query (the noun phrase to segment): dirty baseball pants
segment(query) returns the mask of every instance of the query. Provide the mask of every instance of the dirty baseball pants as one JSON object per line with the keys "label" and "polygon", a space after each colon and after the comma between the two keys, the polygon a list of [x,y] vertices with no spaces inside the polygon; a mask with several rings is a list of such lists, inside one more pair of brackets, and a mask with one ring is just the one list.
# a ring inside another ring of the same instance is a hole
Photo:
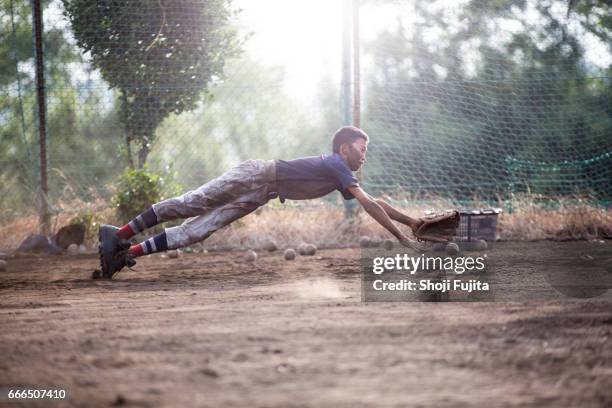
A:
{"label": "dirty baseball pants", "polygon": [[204,240],[219,229],[248,214],[277,196],[276,187],[276,169],[274,161],[256,160],[248,160],[235,167],[228,172],[194,190],[177,197],[168,199],[153,205],[153,209],[160,223],[181,218],[189,218],[179,226],[169,228],[165,230],[169,250],[187,246]]}

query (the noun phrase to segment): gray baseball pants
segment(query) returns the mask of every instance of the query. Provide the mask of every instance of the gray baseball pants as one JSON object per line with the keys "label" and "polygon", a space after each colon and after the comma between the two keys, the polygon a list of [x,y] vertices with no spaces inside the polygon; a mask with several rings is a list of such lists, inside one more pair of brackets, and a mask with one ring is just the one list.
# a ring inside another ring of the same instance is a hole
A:
{"label": "gray baseball pants", "polygon": [[277,196],[276,187],[276,169],[274,161],[256,160],[248,160],[235,167],[228,172],[194,190],[177,197],[168,199],[153,205],[153,209],[160,223],[181,218],[189,218],[182,224],[165,230],[169,250],[190,245],[204,240],[219,229],[248,214]]}

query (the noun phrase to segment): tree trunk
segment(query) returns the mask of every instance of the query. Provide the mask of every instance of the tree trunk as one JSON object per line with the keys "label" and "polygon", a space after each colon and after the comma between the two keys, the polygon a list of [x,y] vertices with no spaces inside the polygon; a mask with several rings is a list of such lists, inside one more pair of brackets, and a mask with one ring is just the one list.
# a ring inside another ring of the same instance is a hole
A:
{"label": "tree trunk", "polygon": [[128,165],[130,169],[134,169],[134,162],[132,157],[131,142],[133,138],[130,132],[126,117],[127,105],[127,101],[125,93],[121,90],[119,98],[120,100],[120,110],[119,115],[122,121],[125,134],[126,149],[126,153]]}
{"label": "tree trunk", "polygon": [[134,163],[132,157],[131,147],[130,140],[131,142],[131,137],[126,132],[126,152],[128,164],[130,168],[130,169],[134,169]]}
{"label": "tree trunk", "polygon": [[145,164],[150,150],[147,143],[145,141],[141,146],[138,155],[138,167],[139,169],[143,168]]}

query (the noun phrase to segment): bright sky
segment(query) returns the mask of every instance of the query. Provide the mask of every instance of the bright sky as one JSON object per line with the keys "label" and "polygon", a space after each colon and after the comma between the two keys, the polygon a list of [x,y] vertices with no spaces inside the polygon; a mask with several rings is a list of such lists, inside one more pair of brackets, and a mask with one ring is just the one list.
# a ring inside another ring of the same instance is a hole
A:
{"label": "bright sky", "polygon": [[339,78],[341,58],[341,0],[284,1],[280,0],[263,0],[255,2],[248,0],[239,0],[235,3],[242,11],[240,21],[241,28],[254,33],[245,46],[252,57],[265,66],[277,65],[284,67],[287,77],[287,89],[300,99],[311,97],[322,77],[330,74],[335,81]]}
{"label": "bright sky", "polygon": [[[247,51],[264,65],[276,65],[284,67],[287,77],[287,90],[296,98],[306,100],[314,97],[322,79],[331,79],[336,86],[340,83],[342,51],[342,0],[315,0],[303,1],[271,0],[237,0],[233,3],[241,10],[240,25],[244,30],[254,32],[246,45]],[[389,23],[393,10],[387,7],[376,7],[369,11],[368,20],[368,27],[361,27],[363,38],[370,38]]]}

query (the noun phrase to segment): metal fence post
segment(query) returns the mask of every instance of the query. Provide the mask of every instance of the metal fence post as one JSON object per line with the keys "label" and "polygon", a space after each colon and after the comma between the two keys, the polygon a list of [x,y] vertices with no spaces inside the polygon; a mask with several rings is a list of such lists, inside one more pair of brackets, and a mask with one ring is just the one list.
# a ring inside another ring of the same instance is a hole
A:
{"label": "metal fence post", "polygon": [[39,218],[40,230],[43,235],[49,234],[50,230],[50,217],[48,205],[47,153],[46,116],[45,82],[44,75],[43,46],[42,41],[43,29],[41,0],[32,0],[33,18],[33,31],[36,63],[35,67],[37,92],[37,127],[39,138],[40,181],[40,199]]}

